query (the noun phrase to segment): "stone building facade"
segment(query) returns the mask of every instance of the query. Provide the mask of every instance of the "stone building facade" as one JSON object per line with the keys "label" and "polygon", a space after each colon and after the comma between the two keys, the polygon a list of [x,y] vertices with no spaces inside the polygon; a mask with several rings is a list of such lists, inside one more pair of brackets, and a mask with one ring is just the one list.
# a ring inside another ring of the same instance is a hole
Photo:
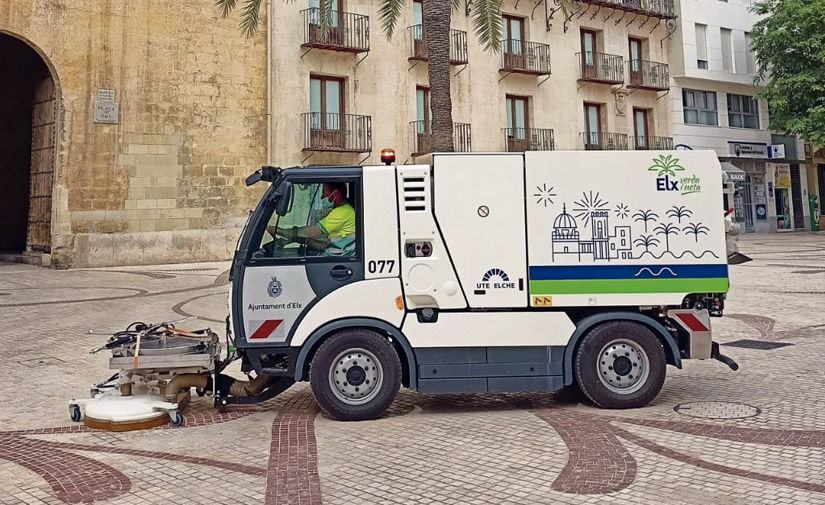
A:
{"label": "stone building facade", "polygon": [[[452,14],[451,55],[452,70],[451,91],[456,151],[513,151],[557,149],[603,149],[672,148],[671,120],[666,97],[669,89],[668,58],[669,36],[675,28],[673,0],[589,0],[572,2],[572,10],[567,16],[553,0],[534,2],[504,0],[502,10],[504,17],[504,41],[501,54],[486,52],[472,31],[472,2],[465,2]],[[421,2],[408,1],[393,38],[388,40],[381,27],[378,2],[370,0],[335,0],[332,30],[326,36],[319,25],[320,13],[315,0],[292,2],[272,2],[273,25],[278,37],[272,53],[274,102],[274,161],[283,166],[306,164],[379,164],[381,148],[395,148],[399,163],[413,163],[430,150],[426,40],[421,28]]]}
{"label": "stone building facade", "polygon": [[57,267],[73,267],[226,259],[230,256],[247,211],[259,198],[259,192],[244,187],[243,179],[266,159],[266,103],[267,93],[265,32],[247,40],[238,33],[237,19],[221,19],[210,0],[177,0],[171,3],[148,0],[0,0],[0,85],[0,138],[15,140],[0,141],[0,175],[8,182],[0,192],[0,250]]}

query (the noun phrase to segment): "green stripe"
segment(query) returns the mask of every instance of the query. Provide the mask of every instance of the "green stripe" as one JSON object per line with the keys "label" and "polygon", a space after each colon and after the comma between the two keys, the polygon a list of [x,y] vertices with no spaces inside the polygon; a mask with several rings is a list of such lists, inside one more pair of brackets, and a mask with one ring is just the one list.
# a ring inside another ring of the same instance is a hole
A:
{"label": "green stripe", "polygon": [[589,294],[621,294],[654,293],[726,293],[729,288],[729,280],[725,278],[692,278],[688,279],[618,279],[596,280],[548,280],[530,281],[530,295]]}

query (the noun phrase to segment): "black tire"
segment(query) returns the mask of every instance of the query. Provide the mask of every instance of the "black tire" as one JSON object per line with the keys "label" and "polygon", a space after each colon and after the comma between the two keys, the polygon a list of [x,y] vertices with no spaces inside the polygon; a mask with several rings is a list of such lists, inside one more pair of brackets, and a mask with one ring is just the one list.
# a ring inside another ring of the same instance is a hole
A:
{"label": "black tire", "polygon": [[82,418],[81,408],[77,405],[70,405],[69,409],[70,413],[70,417],[73,422],[80,422]]}
{"label": "black tire", "polygon": [[178,427],[182,426],[184,423],[184,419],[180,411],[176,411],[172,413],[171,419],[170,421],[173,426]]}
{"label": "black tire", "polygon": [[[310,384],[317,403],[326,415],[336,420],[349,421],[369,420],[379,418],[392,404],[400,387],[402,370],[398,355],[386,338],[376,332],[365,329],[348,329],[337,332],[326,340],[317,351],[312,360],[310,368]],[[364,403],[355,405],[346,402],[339,398],[339,394],[333,388],[330,377],[334,372],[334,366],[338,357],[350,349],[362,349],[371,354],[380,365],[381,379],[377,389],[370,393]]]}
{"label": "black tire", "polygon": [[[661,342],[651,330],[642,324],[628,321],[616,321],[601,324],[587,332],[581,341],[574,355],[574,373],[577,384],[583,393],[599,407],[610,409],[626,409],[646,406],[657,396],[663,385],[666,374],[666,358]],[[619,365],[632,367],[629,373],[631,382],[638,364],[642,359],[625,358],[621,343],[614,353],[615,346],[611,345],[608,349],[609,354],[600,355],[608,344],[621,339],[638,347],[635,351],[631,350],[627,356],[639,356],[642,350],[646,356],[648,372],[644,379],[636,378],[637,382],[624,393],[615,391],[622,386],[620,379],[627,380],[626,368],[612,376],[605,374],[605,366],[612,370],[619,370]],[[608,386],[605,382],[611,383],[616,380],[616,385]],[[603,356],[606,361],[600,361]],[[625,360],[621,364],[618,360]]]}

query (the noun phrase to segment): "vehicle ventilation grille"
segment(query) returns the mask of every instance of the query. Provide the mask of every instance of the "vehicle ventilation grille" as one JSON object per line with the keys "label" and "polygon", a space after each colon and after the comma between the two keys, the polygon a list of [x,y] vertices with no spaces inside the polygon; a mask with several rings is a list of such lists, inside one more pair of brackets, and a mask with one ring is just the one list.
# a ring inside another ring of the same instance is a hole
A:
{"label": "vehicle ventilation grille", "polygon": [[404,177],[403,180],[404,207],[407,212],[426,212],[426,189],[424,177]]}

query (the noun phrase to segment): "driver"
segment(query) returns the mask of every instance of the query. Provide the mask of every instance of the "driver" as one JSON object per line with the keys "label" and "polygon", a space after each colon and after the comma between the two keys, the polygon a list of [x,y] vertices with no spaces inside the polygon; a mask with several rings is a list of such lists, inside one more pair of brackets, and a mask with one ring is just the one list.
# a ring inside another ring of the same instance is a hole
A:
{"label": "driver", "polygon": [[355,234],[356,228],[355,210],[346,197],[347,187],[345,183],[324,183],[322,197],[332,205],[332,211],[316,224],[301,227],[281,228],[268,227],[268,231],[273,235],[277,235],[284,238],[278,240],[281,246],[295,242],[306,245],[309,249],[322,252],[324,256],[355,256]]}

